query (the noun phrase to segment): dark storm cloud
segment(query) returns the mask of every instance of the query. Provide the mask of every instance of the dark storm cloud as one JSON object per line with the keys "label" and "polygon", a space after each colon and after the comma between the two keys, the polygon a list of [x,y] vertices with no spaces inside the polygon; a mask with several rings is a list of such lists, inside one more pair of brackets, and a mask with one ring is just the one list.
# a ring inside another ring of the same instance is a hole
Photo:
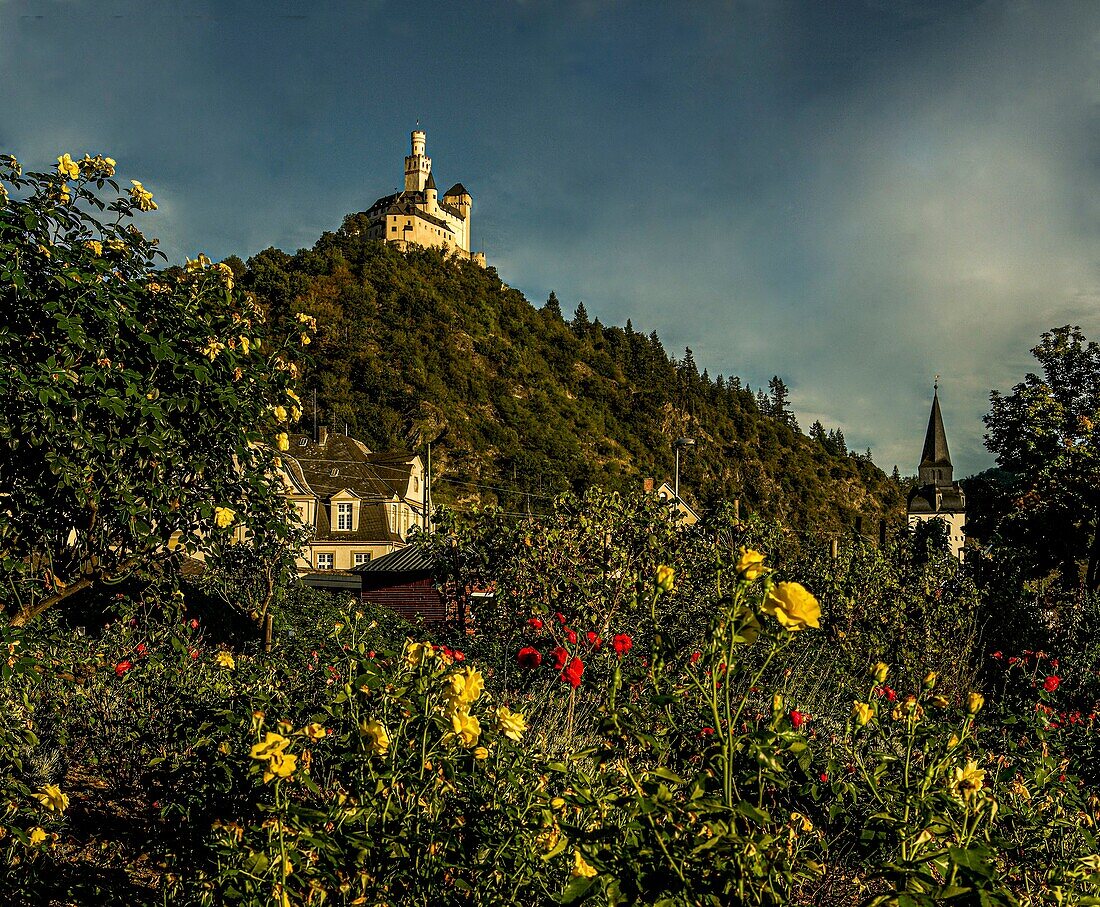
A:
{"label": "dark storm cloud", "polygon": [[156,193],[162,210],[148,223],[174,261],[203,249],[214,256],[304,245],[400,183],[409,130],[420,117],[442,182],[462,181],[475,193],[475,245],[537,304],[553,287],[569,309],[580,299],[601,320],[658,330],[672,352],[689,345],[711,373],[740,374],[757,387],[775,373],[785,376],[804,427],[815,417],[843,428],[852,446],[872,446],[881,465],[915,468],[933,374],[942,373],[944,411],[955,461],[964,473],[984,466],[980,422],[990,387],[1007,388],[1030,366],[1026,352],[1044,328],[1073,321],[1100,336],[1096,300],[1099,9],[1092,3],[763,2],[678,4],[608,2],[403,5],[380,2],[270,3],[0,2],[0,77],[7,90],[0,112],[0,146],[38,165],[62,152],[105,151]]}

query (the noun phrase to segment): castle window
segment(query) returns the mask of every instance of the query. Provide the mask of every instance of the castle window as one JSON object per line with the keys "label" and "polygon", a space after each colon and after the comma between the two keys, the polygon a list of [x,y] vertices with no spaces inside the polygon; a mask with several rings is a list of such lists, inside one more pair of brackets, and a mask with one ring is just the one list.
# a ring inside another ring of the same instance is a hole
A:
{"label": "castle window", "polygon": [[397,228],[396,224],[392,226],[391,227],[391,232],[397,232]]}

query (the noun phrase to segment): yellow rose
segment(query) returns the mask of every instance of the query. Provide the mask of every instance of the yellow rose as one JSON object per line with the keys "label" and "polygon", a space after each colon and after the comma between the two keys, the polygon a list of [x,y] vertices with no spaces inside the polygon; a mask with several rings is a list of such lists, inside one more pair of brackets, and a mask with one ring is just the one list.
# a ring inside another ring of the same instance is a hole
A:
{"label": "yellow rose", "polygon": [[243,335],[239,337],[239,340],[242,351],[245,355],[249,354],[252,342],[250,338]]}
{"label": "yellow rose", "polygon": [[973,716],[977,714],[984,705],[984,696],[976,692],[969,692],[967,699],[967,711],[969,715]]}
{"label": "yellow rose", "polygon": [[983,787],[985,770],[979,769],[976,761],[968,761],[964,767],[955,769],[952,787],[956,795],[965,800],[969,799],[979,792]]}
{"label": "yellow rose", "polygon": [[506,706],[501,706],[497,711],[497,730],[503,732],[506,737],[514,741],[518,742],[526,729],[525,719],[521,712],[513,712]]}
{"label": "yellow rose", "polygon": [[219,506],[215,508],[215,523],[220,528],[228,528],[235,520],[236,515],[234,509]]}
{"label": "yellow rose", "polygon": [[220,651],[215,657],[215,663],[226,669],[231,670],[235,668],[235,660],[232,654],[226,651]]}
{"label": "yellow rose", "polygon": [[306,333],[302,332],[300,336],[301,345],[306,346],[312,342],[310,336]]}
{"label": "yellow rose", "polygon": [[476,760],[483,761],[488,759],[489,753],[488,749],[483,746],[479,746],[474,749],[473,754]]}
{"label": "yellow rose", "polygon": [[57,159],[57,169],[59,174],[69,179],[77,179],[79,176],[79,165],[73,161],[69,154],[65,153]]}
{"label": "yellow rose", "polygon": [[739,551],[740,556],[735,569],[745,581],[754,581],[769,571],[764,565],[764,555],[756,551],[742,547]]}
{"label": "yellow rose", "polygon": [[372,755],[384,755],[388,750],[391,740],[384,725],[376,719],[372,719],[361,725],[361,732],[368,740],[368,752]]}
{"label": "yellow rose", "polygon": [[857,700],[853,702],[853,713],[859,725],[864,727],[874,716],[874,712],[871,706],[868,704]]}
{"label": "yellow rose", "polygon": [[284,452],[289,450],[290,446],[288,434],[285,432],[281,432],[276,435],[277,449]]}
{"label": "yellow rose", "polygon": [[45,784],[41,792],[31,795],[36,799],[50,812],[62,813],[66,809],[69,804],[69,797],[61,791],[57,785]]}
{"label": "yellow rose", "polygon": [[429,643],[408,642],[406,649],[405,658],[407,664],[411,667],[416,667],[424,663],[434,655],[434,647]]}
{"label": "yellow rose", "polygon": [[285,753],[280,750],[272,753],[268,761],[268,765],[263,776],[263,782],[266,783],[274,777],[286,779],[292,775],[296,767],[297,759],[295,755]]}
{"label": "yellow rose", "polygon": [[327,734],[327,730],[320,724],[316,722],[311,722],[304,727],[303,732],[311,741],[316,742],[324,738]]}
{"label": "yellow rose", "polygon": [[213,361],[221,351],[225,349],[225,345],[213,338],[210,338],[205,346],[202,350],[203,354]]}
{"label": "yellow rose", "polygon": [[265,761],[269,759],[273,753],[283,751],[290,741],[285,737],[277,733],[271,732],[267,732],[263,741],[256,744],[250,749],[250,757],[261,761]]}
{"label": "yellow rose", "polygon": [[[157,206],[153,200],[153,195],[145,189],[139,181],[131,180],[132,186],[130,193],[131,199],[141,211],[157,210]],[[200,255],[200,260],[204,257]]]}
{"label": "yellow rose", "polygon": [[887,665],[882,662],[877,662],[870,671],[874,680],[879,683],[883,683],[887,677],[889,669]]}
{"label": "yellow rose", "polygon": [[29,846],[36,847],[41,844],[46,840],[47,836],[46,832],[40,827],[35,827],[29,831]]}
{"label": "yellow rose", "polygon": [[454,732],[464,747],[471,748],[476,746],[481,731],[478,719],[465,711],[456,711],[452,716],[452,724]]}
{"label": "yellow rose", "polygon": [[665,594],[672,592],[674,587],[675,569],[669,566],[662,565],[657,568],[656,575],[656,584],[658,589]]}
{"label": "yellow rose", "polygon": [[280,405],[274,406],[273,412],[275,419],[280,422],[286,421],[287,416],[287,412],[286,408]]}
{"label": "yellow rose", "polygon": [[820,606],[816,598],[797,582],[780,582],[770,591],[761,607],[762,611],[775,617],[783,627],[793,632],[809,627],[819,628]]}
{"label": "yellow rose", "polygon": [[598,873],[596,869],[589,864],[587,862],[581,854],[579,850],[574,850],[574,865],[571,874],[574,877],[594,878]]}

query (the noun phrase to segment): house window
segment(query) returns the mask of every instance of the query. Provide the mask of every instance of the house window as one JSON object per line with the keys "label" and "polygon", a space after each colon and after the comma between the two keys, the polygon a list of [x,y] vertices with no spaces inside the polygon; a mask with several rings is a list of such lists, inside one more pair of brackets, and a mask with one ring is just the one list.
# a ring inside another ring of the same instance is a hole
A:
{"label": "house window", "polygon": [[389,523],[390,531],[396,531],[396,505],[390,505],[388,509],[389,511]]}
{"label": "house window", "polygon": [[334,553],[317,553],[317,569],[322,570],[334,570]]}
{"label": "house window", "polygon": [[361,566],[367,563],[371,560],[372,556],[371,552],[358,552],[354,554],[354,563],[356,567]]}
{"label": "house window", "polygon": [[397,228],[396,224],[391,226],[391,232],[397,232]]}
{"label": "house window", "polygon": [[341,502],[337,504],[337,512],[336,529],[342,531],[349,531],[353,529],[352,520],[352,505],[350,502],[346,503]]}

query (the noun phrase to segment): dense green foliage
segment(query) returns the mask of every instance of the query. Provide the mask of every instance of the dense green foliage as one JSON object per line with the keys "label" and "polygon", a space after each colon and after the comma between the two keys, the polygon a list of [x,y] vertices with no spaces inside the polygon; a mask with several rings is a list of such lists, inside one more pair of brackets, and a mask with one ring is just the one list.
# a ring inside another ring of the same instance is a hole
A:
{"label": "dense green foliage", "polygon": [[0,588],[4,589],[2,610],[17,624],[100,581],[115,582],[148,568],[171,551],[189,554],[220,547],[236,529],[263,540],[270,565],[287,564],[292,537],[281,489],[271,481],[274,451],[268,446],[292,405],[291,358],[285,344],[275,344],[252,297],[234,287],[230,269],[201,257],[175,275],[156,271],[157,248],[130,221],[155,207],[150,193],[136,181],[129,193],[120,193],[111,158],[86,158],[78,162],[64,154],[54,173],[23,173],[14,158],[0,158],[0,430]]}
{"label": "dense green foliage", "polygon": [[439,501],[497,503],[512,511],[543,510],[555,493],[598,485],[621,490],[637,488],[646,476],[672,480],[672,440],[685,434],[699,441],[680,461],[684,497],[707,506],[739,497],[748,510],[781,518],[790,525],[851,525],[854,515],[899,517],[902,500],[899,487],[863,456],[850,456],[837,432],[813,441],[798,431],[786,402],[787,387],[776,377],[762,413],[753,394],[737,380],[700,374],[689,352],[679,361],[671,359],[656,336],[590,321],[580,305],[573,321],[563,320],[556,298],[539,311],[492,270],[445,258],[435,250],[402,251],[359,238],[362,216],[351,216],[340,231],[323,235],[314,247],[292,256],[271,248],[250,259],[242,282],[266,302],[276,323],[306,311],[318,319],[316,366],[304,379],[310,392],[316,389],[321,421],[360,438],[377,450],[433,442]]}
{"label": "dense green foliage", "polygon": [[[1095,904],[1100,893],[1094,736],[1095,644],[1082,632],[1075,652],[982,652],[973,631],[987,618],[962,565],[932,549],[847,543],[837,555],[761,520],[737,521],[727,509],[695,528],[673,528],[652,501],[593,492],[581,500],[563,499],[544,522],[516,525],[491,512],[453,531],[452,577],[500,576],[498,600],[473,606],[468,627],[409,627],[368,604],[299,593],[278,606],[275,650],[230,642],[206,612],[200,588],[130,590],[108,603],[109,624],[77,637],[60,612],[24,631],[7,631],[0,704],[14,721],[0,737],[6,809],[0,822],[0,892],[17,902],[210,905],[506,904],[999,905]],[[786,580],[794,577],[819,595],[819,604]]]}
{"label": "dense green foliage", "polygon": [[1084,580],[1089,589],[1100,588],[1100,346],[1087,340],[1079,328],[1066,325],[1043,334],[1041,341],[1032,351],[1042,368],[1043,375],[1030,374],[1006,396],[993,391],[985,441],[1009,480],[995,500],[993,533],[999,545],[1010,547],[1032,576],[1040,576],[1057,567],[1066,586],[1073,588],[1081,581],[1079,563],[1086,565]]}

